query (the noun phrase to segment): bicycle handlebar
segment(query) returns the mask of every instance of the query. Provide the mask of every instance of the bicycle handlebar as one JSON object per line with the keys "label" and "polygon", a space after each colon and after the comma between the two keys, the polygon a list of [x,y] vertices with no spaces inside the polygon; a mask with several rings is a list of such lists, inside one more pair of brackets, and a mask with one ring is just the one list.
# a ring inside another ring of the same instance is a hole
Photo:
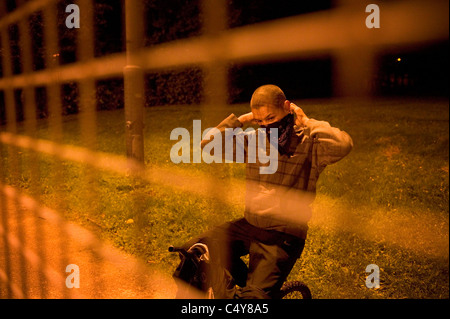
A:
{"label": "bicycle handlebar", "polygon": [[190,255],[190,253],[185,249],[181,247],[169,246],[168,251],[171,252],[178,252],[185,256],[186,257]]}
{"label": "bicycle handlebar", "polygon": [[171,252],[181,252],[186,251],[185,249],[181,247],[169,246],[168,251]]}

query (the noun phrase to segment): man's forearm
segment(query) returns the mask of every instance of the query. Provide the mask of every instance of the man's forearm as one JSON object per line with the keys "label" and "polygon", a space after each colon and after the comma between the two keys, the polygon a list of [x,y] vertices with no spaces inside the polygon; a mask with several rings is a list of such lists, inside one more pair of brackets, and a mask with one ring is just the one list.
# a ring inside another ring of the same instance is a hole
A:
{"label": "man's forearm", "polygon": [[[235,129],[233,128],[241,127],[244,125],[241,121],[240,123],[238,116],[237,118],[234,114],[231,114],[216,126],[216,128],[220,131],[222,139],[224,138],[225,134],[224,135],[225,129],[230,128]],[[201,142],[201,148],[203,149],[204,146],[210,142],[211,142],[214,137],[212,136],[208,139],[203,139]]]}
{"label": "man's forearm", "polygon": [[248,124],[252,124],[254,120],[254,116],[252,112],[251,112],[244,114],[238,117],[239,123],[240,121],[243,126]]}
{"label": "man's forearm", "polygon": [[322,163],[329,164],[336,162],[347,155],[353,147],[353,141],[349,134],[337,128],[331,126],[328,122],[322,121],[318,121],[314,119],[307,120],[305,134],[312,138],[316,138],[318,142],[318,154],[321,158]]}

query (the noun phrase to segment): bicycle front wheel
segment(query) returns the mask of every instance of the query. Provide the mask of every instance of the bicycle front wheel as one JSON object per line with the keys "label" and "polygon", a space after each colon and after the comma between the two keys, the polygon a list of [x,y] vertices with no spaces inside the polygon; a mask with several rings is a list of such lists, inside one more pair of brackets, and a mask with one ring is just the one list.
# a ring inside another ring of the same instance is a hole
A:
{"label": "bicycle front wheel", "polygon": [[298,281],[293,281],[289,282],[285,282],[280,291],[280,299],[312,299],[311,291],[310,290],[308,286],[302,282]]}

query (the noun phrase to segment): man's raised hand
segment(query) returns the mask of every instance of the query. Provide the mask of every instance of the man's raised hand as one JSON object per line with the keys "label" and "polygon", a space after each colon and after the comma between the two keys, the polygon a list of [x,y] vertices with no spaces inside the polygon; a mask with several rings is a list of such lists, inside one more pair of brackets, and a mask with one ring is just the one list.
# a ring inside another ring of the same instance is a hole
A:
{"label": "man's raised hand", "polygon": [[301,108],[293,103],[290,103],[290,112],[296,115],[296,117],[295,124],[300,127],[302,127],[306,126],[306,123],[309,119]]}
{"label": "man's raised hand", "polygon": [[249,124],[253,124],[254,120],[254,117],[252,112],[251,112],[244,114],[238,117],[238,120],[244,125]]}

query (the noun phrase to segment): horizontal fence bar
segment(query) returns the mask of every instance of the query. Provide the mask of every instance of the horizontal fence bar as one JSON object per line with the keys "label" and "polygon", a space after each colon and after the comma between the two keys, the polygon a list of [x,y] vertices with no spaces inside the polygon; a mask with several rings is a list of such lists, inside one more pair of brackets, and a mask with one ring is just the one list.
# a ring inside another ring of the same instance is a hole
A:
{"label": "horizontal fence bar", "polygon": [[63,160],[67,160],[89,165],[121,174],[127,174],[131,171],[135,171],[136,167],[134,161],[120,156],[104,153],[91,151],[85,148],[76,146],[58,144],[50,141],[39,139],[35,139],[27,136],[17,135],[7,132],[0,132],[0,143],[11,145],[18,147],[53,156]]}
{"label": "horizontal fence bar", "polygon": [[213,179],[216,190],[211,194],[206,186],[208,182],[204,179],[200,177],[185,174],[153,165],[143,170],[141,165],[132,159],[117,155],[102,152],[94,151],[81,147],[69,145],[63,145],[49,141],[26,136],[13,134],[8,132],[0,132],[0,143],[17,147],[45,154],[61,159],[88,165],[97,169],[104,170],[123,175],[133,175],[149,182],[168,186],[181,191],[186,191],[197,195],[222,198],[219,194],[225,191],[228,195],[226,201],[232,203],[244,193],[244,183],[234,178],[228,183],[233,183],[233,187],[224,186],[221,191],[223,182],[213,177],[207,177]]}
{"label": "horizontal fence bar", "polygon": [[4,78],[0,79],[0,89],[7,88],[20,88],[28,85],[35,86],[43,86],[55,83],[61,83],[82,80],[88,78],[95,78],[100,79],[123,74],[123,68],[126,64],[126,59],[125,54],[116,54],[103,58],[93,59],[87,62],[79,62],[57,68],[49,69],[42,71],[34,72],[30,74],[22,74],[8,78]]}
{"label": "horizontal fence bar", "polygon": [[[144,49],[136,55],[141,67],[148,71],[209,63],[218,57],[225,61],[234,62],[260,62],[269,60],[306,57],[333,54],[337,51],[354,46],[369,47],[380,50],[392,46],[406,46],[414,44],[431,43],[448,38],[448,1],[436,1],[432,4],[416,1],[404,1],[397,3],[383,5],[381,13],[381,27],[377,29],[368,29],[365,25],[366,12],[362,11],[347,11],[343,9],[337,9],[277,20],[272,22],[266,22],[225,31],[215,37],[203,36],[170,42]],[[83,62],[79,62],[52,70],[45,70],[26,75],[23,74],[0,79],[0,89],[23,87],[27,85],[39,86],[57,82],[77,81],[89,78],[104,78],[121,75],[126,64],[125,52]]]}
{"label": "horizontal fence bar", "polygon": [[[33,1],[29,1],[22,5],[11,13],[9,13],[3,17],[0,17],[0,30],[7,27],[11,24],[13,24],[25,19],[30,15],[40,10],[53,3],[57,3],[57,0],[35,0]],[[6,1],[7,0],[1,0]]]}
{"label": "horizontal fence bar", "polygon": [[404,1],[400,3],[384,4],[380,7],[381,25],[380,29],[370,29],[366,27],[365,22],[367,15],[363,10],[365,6],[360,6],[361,11],[347,10],[345,8],[310,14],[303,16],[278,20],[263,24],[245,27],[227,35],[226,44],[228,60],[247,62],[269,60],[276,58],[293,58],[333,54],[337,51],[352,48],[356,49],[367,47],[380,50],[390,46],[407,46],[413,44],[438,41],[448,38],[448,1],[437,1],[431,5],[423,2],[413,1]]}

